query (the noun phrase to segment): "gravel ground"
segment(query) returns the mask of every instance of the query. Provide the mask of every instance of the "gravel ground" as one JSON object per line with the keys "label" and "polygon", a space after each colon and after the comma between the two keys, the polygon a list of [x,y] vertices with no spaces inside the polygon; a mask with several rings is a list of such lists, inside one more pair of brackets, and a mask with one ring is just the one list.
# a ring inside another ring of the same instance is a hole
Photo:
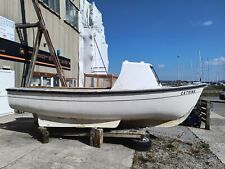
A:
{"label": "gravel ground", "polygon": [[167,137],[160,137],[156,136],[158,137],[152,139],[152,146],[149,151],[145,152],[140,152],[136,151],[133,162],[132,169],[144,169],[148,168],[153,169],[172,169],[176,168],[183,169],[210,169],[214,168],[219,169],[224,169],[225,165],[209,150],[209,145],[200,141],[200,140],[193,142],[195,143],[186,142],[179,140]]}

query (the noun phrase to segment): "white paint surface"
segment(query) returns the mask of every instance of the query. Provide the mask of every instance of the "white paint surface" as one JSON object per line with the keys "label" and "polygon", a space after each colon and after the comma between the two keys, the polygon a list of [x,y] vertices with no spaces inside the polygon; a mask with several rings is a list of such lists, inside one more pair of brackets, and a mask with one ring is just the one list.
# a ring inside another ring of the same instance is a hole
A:
{"label": "white paint surface", "polygon": [[8,19],[1,16],[0,17],[0,38],[3,38],[8,40],[15,41],[15,22],[12,21]]}
{"label": "white paint surface", "polygon": [[6,89],[9,88],[15,87],[15,75],[14,71],[8,70],[0,70],[0,116],[9,114],[13,112],[13,109],[10,108],[8,102],[7,94]]}
{"label": "white paint surface", "polygon": [[153,89],[157,89],[162,87],[160,83],[157,80],[155,75],[154,74],[153,69],[151,65],[143,62],[137,63],[125,61],[122,66],[122,68],[119,76],[112,89],[113,91],[118,90],[136,90]]}
{"label": "white paint surface", "polygon": [[79,82],[80,82],[79,86],[81,87],[83,86],[84,78],[84,73],[106,74],[107,74],[108,70],[109,61],[108,60],[108,45],[106,42],[105,37],[105,33],[102,19],[102,15],[101,13],[97,8],[94,3],[90,3],[86,0],[81,0],[80,3],[80,14],[79,27],[80,35],[79,46],[80,44],[79,53]]}

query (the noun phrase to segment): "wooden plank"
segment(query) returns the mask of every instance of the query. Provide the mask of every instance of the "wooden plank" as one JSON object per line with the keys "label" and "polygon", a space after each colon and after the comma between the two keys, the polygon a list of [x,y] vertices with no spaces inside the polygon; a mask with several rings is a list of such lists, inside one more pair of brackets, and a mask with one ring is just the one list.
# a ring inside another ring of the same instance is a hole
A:
{"label": "wooden plank", "polygon": [[99,86],[99,76],[97,75],[96,79],[97,77],[97,89]]}
{"label": "wooden plank", "polygon": [[201,116],[204,116],[202,117],[206,116],[207,112],[201,112]]}
{"label": "wooden plank", "polygon": [[84,74],[84,87],[87,87],[86,82],[87,80],[86,79],[87,77],[85,72]]}
{"label": "wooden plank", "polygon": [[[118,130],[119,129],[114,129],[112,130],[108,130],[104,131],[104,137],[127,138],[139,138],[144,135],[146,134],[146,132],[141,130],[124,129]],[[51,137],[52,136],[67,136],[84,137],[89,137],[90,135],[89,129],[81,129],[77,128],[75,129],[53,128],[49,128]]]}
{"label": "wooden plank", "polygon": [[205,102],[201,101],[201,107],[206,107],[207,106],[207,102]]}
{"label": "wooden plank", "polygon": [[208,102],[207,103],[207,111],[206,118],[205,129],[210,130],[210,115],[212,107],[212,103]]}
{"label": "wooden plank", "polygon": [[201,118],[201,121],[205,123],[207,122],[206,118]]}
{"label": "wooden plank", "polygon": [[146,134],[146,132],[141,130],[127,129],[123,129],[125,130],[113,130],[106,132],[104,132],[104,137],[110,137],[125,138],[142,138],[140,137]]}
{"label": "wooden plank", "polygon": [[207,110],[207,109],[206,105],[205,107],[201,106],[202,111],[203,110]]}
{"label": "wooden plank", "polygon": [[212,100],[211,103],[220,103],[224,104],[225,102],[224,100]]}
{"label": "wooden plank", "polygon": [[111,88],[113,85],[113,76],[111,76],[110,83]]}
{"label": "wooden plank", "polygon": [[31,83],[32,79],[35,66],[36,62],[39,49],[41,41],[42,33],[39,29],[38,29],[35,42],[34,49],[34,50],[32,54],[31,61],[29,66],[28,71],[26,82],[26,87],[30,87],[31,85]]}
{"label": "wooden plank", "polygon": [[201,113],[207,113],[207,108],[203,109],[201,109]]}
{"label": "wooden plank", "polygon": [[56,77],[57,77],[57,74],[53,73],[41,72],[33,72],[33,77],[41,77],[41,76],[49,78]]}
{"label": "wooden plank", "polygon": [[118,77],[114,75],[110,74],[91,74],[85,73],[84,76],[87,77],[91,77],[98,78],[96,77],[103,78],[111,78],[112,77],[117,79]]}
{"label": "wooden plank", "polygon": [[18,23],[14,26],[16,26],[16,28],[21,28],[19,29],[24,28],[31,28],[38,27],[38,22],[36,23],[30,23],[22,24]]}
{"label": "wooden plank", "polygon": [[201,103],[207,103],[207,100],[201,100]]}

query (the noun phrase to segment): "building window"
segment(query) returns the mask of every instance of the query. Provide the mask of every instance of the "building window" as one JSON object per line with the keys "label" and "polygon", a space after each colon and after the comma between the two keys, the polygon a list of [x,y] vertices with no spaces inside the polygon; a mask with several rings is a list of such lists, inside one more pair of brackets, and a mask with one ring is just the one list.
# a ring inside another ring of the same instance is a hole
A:
{"label": "building window", "polygon": [[60,14],[60,0],[42,0],[42,2],[55,12],[58,14]]}
{"label": "building window", "polygon": [[78,18],[79,12],[75,5],[69,0],[66,0],[66,21],[74,27],[78,29]]}

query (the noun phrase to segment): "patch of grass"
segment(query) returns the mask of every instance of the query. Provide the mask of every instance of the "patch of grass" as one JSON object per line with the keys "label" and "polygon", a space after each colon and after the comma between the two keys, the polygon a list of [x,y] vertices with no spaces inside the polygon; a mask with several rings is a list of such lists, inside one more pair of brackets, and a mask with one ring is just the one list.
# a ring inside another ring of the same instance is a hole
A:
{"label": "patch of grass", "polygon": [[191,153],[195,155],[199,155],[200,154],[200,150],[198,146],[194,145],[192,145],[191,148]]}
{"label": "patch of grass", "polygon": [[149,162],[146,158],[143,158],[143,156],[137,154],[137,151],[134,155],[133,161],[131,169],[132,169],[146,168],[147,167],[146,163]]}
{"label": "patch of grass", "polygon": [[169,143],[170,144],[168,144],[164,147],[171,149],[175,147],[174,145]]}
{"label": "patch of grass", "polygon": [[208,145],[210,144],[204,143],[200,146],[203,148],[203,149],[208,151],[210,146]]}
{"label": "patch of grass", "polygon": [[150,159],[147,157],[144,157],[143,155],[139,157],[139,160],[143,162],[144,163],[146,163],[152,160],[148,160]]}

